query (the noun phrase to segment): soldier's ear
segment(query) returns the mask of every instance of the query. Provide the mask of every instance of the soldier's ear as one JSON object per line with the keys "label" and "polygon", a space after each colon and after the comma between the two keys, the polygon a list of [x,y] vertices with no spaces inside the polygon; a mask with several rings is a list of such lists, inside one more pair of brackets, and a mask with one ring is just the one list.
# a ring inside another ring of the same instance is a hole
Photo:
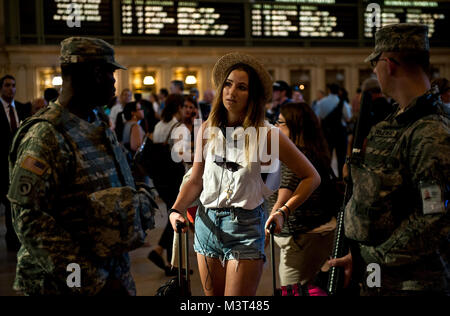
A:
{"label": "soldier's ear", "polygon": [[94,65],[93,72],[93,78],[95,83],[98,84],[102,84],[104,80],[103,79],[103,71],[101,66],[99,65]]}

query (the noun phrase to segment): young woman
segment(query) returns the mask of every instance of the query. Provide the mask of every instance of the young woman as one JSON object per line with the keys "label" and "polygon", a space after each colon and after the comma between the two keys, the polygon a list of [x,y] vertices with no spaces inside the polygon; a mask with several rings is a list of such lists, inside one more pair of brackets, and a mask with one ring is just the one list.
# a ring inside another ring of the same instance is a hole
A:
{"label": "young woman", "polygon": [[[320,177],[312,165],[288,138],[264,121],[265,103],[271,98],[272,82],[270,76],[260,63],[250,56],[238,53],[230,53],[219,59],[213,70],[213,78],[218,97],[215,101],[209,118],[202,126],[198,135],[194,163],[191,177],[182,188],[170,212],[170,221],[175,231],[177,221],[186,222],[181,213],[199,197],[206,210],[197,212],[195,223],[195,234],[194,249],[197,253],[198,265],[205,294],[209,296],[252,296],[256,294],[265,261],[264,248],[265,230],[273,220],[276,224],[276,231],[279,232],[290,209],[294,209],[305,201],[320,183]],[[258,140],[267,140],[267,149],[278,145],[280,159],[303,180],[291,198],[265,221],[265,213],[262,206],[265,197],[273,192],[264,183],[261,176],[262,159],[250,159],[258,148],[257,143],[240,132],[253,129],[259,131]],[[235,138],[225,137],[230,132],[239,139],[244,139],[245,146],[235,146]],[[271,137],[273,132],[276,138],[272,144]],[[207,156],[203,160],[203,151]]]}
{"label": "young woman", "polygon": [[[116,126],[116,131],[122,130],[121,142],[128,151],[129,152],[127,157],[129,161],[133,176],[136,182],[146,182],[146,176],[139,170],[133,167],[133,159],[134,155],[139,148],[142,144],[144,140],[145,132],[138,122],[144,119],[144,111],[142,108],[140,103],[132,102],[125,105],[123,113],[119,113]],[[125,120],[125,125],[122,120],[122,116]]]}
{"label": "young woman", "polygon": [[136,102],[132,102],[127,104],[124,108],[123,112],[126,122],[123,128],[122,141],[124,146],[134,154],[139,148],[142,144],[145,134],[144,130],[142,128],[139,124],[140,120],[144,119],[144,110],[142,109],[140,104]]}
{"label": "young woman", "polygon": [[[167,97],[161,117],[161,121],[156,124],[153,135],[153,143],[163,143],[168,142],[172,148],[173,143],[172,134],[181,123],[183,113],[184,97],[176,94],[171,94]],[[148,258],[156,265],[165,271],[166,275],[176,275],[176,271],[171,270],[166,264],[162,256],[165,249],[166,253],[167,262],[170,262],[172,257],[172,245],[174,232],[168,220],[166,227],[161,236],[158,245],[149,253]],[[152,179],[156,189],[159,195],[169,209],[173,204],[177,197],[184,173],[184,169],[182,165],[179,172],[177,171],[175,176],[171,172],[171,176],[160,179]]]}
{"label": "young woman", "polygon": [[[321,176],[321,184],[304,204],[296,208],[291,208],[292,211],[280,234],[275,237],[275,241],[281,249],[279,271],[281,286],[300,283],[303,285],[312,282],[322,266],[331,254],[336,220],[333,216],[336,211],[338,201],[333,201],[335,189],[331,182],[331,176],[330,159],[327,144],[320,127],[318,119],[309,105],[305,103],[291,103],[281,106],[279,119],[276,123],[282,133],[292,141],[306,156],[312,163]],[[290,200],[298,186],[303,180],[283,164],[281,170],[281,183],[276,203],[272,206],[272,215],[280,207]]]}

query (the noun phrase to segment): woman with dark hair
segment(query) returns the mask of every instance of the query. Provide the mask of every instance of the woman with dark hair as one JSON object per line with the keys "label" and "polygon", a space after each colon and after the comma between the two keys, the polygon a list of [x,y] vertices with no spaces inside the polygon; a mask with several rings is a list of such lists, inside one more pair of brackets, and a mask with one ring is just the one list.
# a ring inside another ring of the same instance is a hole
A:
{"label": "woman with dark hair", "polygon": [[[165,106],[161,115],[162,120],[156,124],[153,134],[153,143],[167,143],[173,146],[173,141],[172,136],[176,129],[182,124],[184,99],[183,95],[170,94],[165,101]],[[158,245],[149,253],[148,258],[159,267],[165,271],[166,275],[176,275],[176,271],[167,266],[162,257],[165,248],[166,254],[167,262],[171,262],[172,254],[172,245],[174,232],[169,221],[164,231],[160,238]],[[173,172],[174,170],[166,171],[172,175],[162,179],[152,179],[156,189],[159,195],[169,209],[176,199],[182,181],[184,168],[181,164],[180,172]]]}
{"label": "woman with dark hair", "polygon": [[[318,120],[315,114],[309,105],[305,103],[289,103],[281,107],[279,119],[276,123],[282,133],[287,136],[312,163],[320,175],[322,180],[321,184],[303,205],[293,209],[280,234],[274,238],[281,250],[279,272],[281,286],[300,283],[304,285],[312,281],[331,253],[334,236],[333,232],[336,226],[336,219],[332,216],[336,210],[332,203],[325,202],[337,197],[327,195],[332,188],[330,180],[331,173],[329,151]],[[291,199],[298,185],[304,180],[299,177],[284,164],[281,166],[281,183],[276,202],[273,206],[272,213]]]}
{"label": "woman with dark hair", "polygon": [[142,145],[145,134],[144,130],[142,128],[139,124],[140,120],[144,119],[144,111],[141,107],[140,103],[133,102],[125,105],[123,113],[125,118],[126,122],[123,128],[122,138],[122,142],[125,147],[131,152],[133,156],[138,149]]}
{"label": "woman with dark hair", "polygon": [[[269,224],[273,222],[277,225],[274,231],[279,232],[290,211],[303,203],[320,183],[320,177],[312,165],[287,137],[278,132],[277,128],[265,122],[265,103],[271,99],[272,79],[263,66],[253,57],[238,53],[230,53],[219,59],[213,70],[213,80],[218,96],[213,105],[209,118],[202,126],[198,134],[193,167],[191,176],[182,188],[170,212],[170,220],[175,231],[177,221],[186,222],[182,214],[199,196],[204,209],[199,208],[196,215],[194,249],[197,253],[197,259],[204,292],[209,296],[252,296],[256,294],[265,261],[264,247],[265,233]],[[261,171],[266,167],[259,150],[265,143],[270,150],[268,157],[274,163],[279,151],[279,158],[289,166],[302,181],[293,196],[266,220],[265,212],[262,205],[266,196],[273,193],[263,181]]]}

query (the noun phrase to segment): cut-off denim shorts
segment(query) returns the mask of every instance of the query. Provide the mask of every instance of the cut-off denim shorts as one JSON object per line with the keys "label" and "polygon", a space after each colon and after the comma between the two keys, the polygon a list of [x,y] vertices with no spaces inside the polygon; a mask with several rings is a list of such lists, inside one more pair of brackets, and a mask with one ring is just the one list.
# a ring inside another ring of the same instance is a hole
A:
{"label": "cut-off denim shorts", "polygon": [[265,212],[262,205],[252,210],[247,210],[240,208],[232,208],[210,209],[199,208],[195,221],[195,230],[194,249],[196,253],[212,258],[219,258],[223,265],[225,261],[231,260],[260,259],[266,260],[264,252],[264,248],[265,234],[264,229],[266,218]]}

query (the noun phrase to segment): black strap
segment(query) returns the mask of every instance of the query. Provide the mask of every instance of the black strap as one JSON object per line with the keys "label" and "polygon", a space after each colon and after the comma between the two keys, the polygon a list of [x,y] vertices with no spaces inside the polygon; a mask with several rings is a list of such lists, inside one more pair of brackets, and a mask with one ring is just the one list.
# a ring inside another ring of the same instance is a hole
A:
{"label": "black strap", "polygon": [[169,132],[165,142],[163,143],[166,145],[168,144],[169,140],[169,139],[174,128],[178,127],[179,126],[183,123],[180,122],[178,122],[174,124],[171,128]]}

